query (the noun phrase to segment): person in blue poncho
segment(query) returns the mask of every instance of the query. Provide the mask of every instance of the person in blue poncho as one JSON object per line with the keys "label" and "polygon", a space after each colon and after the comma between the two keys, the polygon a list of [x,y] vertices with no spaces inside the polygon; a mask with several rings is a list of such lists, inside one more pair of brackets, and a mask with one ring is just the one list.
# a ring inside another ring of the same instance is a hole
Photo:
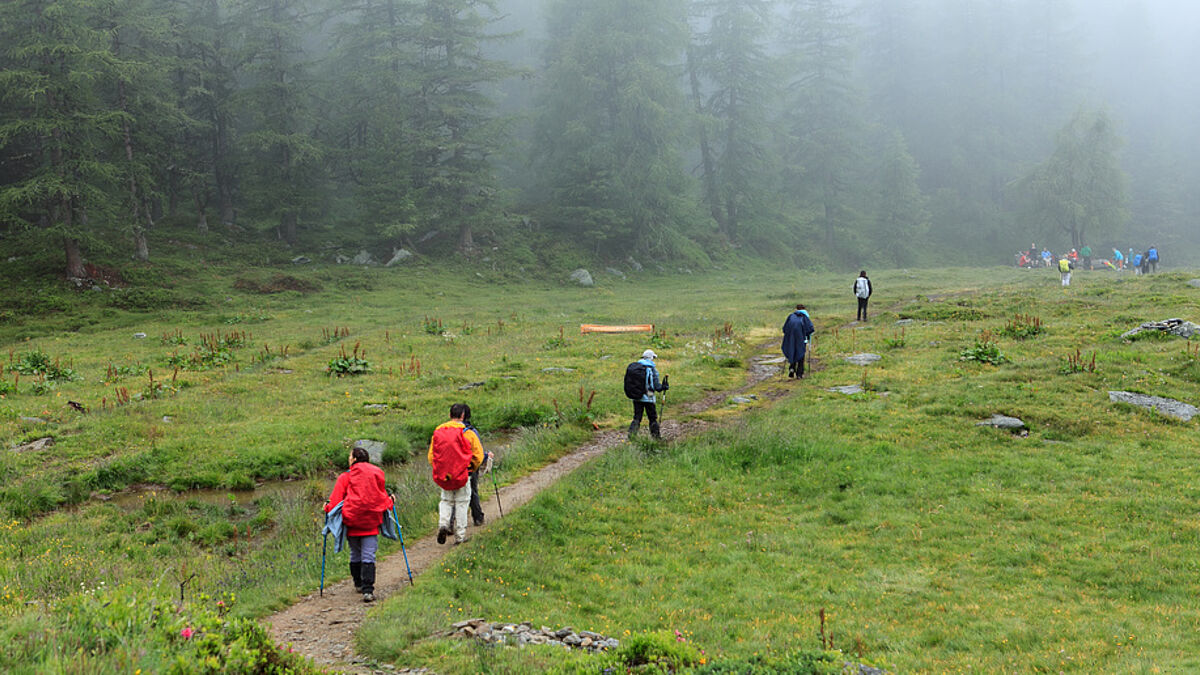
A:
{"label": "person in blue poncho", "polygon": [[813,324],[804,305],[798,304],[795,311],[789,315],[783,327],[782,351],[789,364],[788,371],[788,378],[804,378],[805,358],[808,343],[815,329]]}

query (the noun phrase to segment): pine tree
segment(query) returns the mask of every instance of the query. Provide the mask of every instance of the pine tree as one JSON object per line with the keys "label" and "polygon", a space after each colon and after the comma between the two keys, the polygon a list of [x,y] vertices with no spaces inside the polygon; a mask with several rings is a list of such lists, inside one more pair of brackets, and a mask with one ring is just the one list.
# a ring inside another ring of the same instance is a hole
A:
{"label": "pine tree", "polygon": [[1050,235],[1055,229],[1070,236],[1072,247],[1080,248],[1097,235],[1115,235],[1127,219],[1126,202],[1126,177],[1121,169],[1118,157],[1121,141],[1107,113],[1102,110],[1093,112],[1080,110],[1057,135],[1053,154],[1021,180],[1021,184],[1030,199],[1031,214],[1047,229],[1042,233]]}
{"label": "pine tree", "polygon": [[686,51],[685,8],[676,0],[648,3],[625,0],[598,3],[591,0],[557,0],[549,5],[548,43],[533,144],[533,161],[539,177],[538,193],[546,219],[556,231],[591,246],[597,254],[620,255],[640,248],[659,255],[687,255],[702,262],[704,256],[690,247],[683,233],[692,214],[691,185],[681,167],[679,148],[686,113],[673,64]]}
{"label": "pine tree", "polygon": [[770,3],[763,0],[701,0],[692,4],[693,22],[698,25],[688,56],[689,80],[700,120],[699,134],[705,202],[727,240],[738,241],[747,238],[742,231],[746,219],[763,213],[772,162],[769,148],[769,107],[776,94],[773,87],[774,63],[767,53],[766,39],[770,18]]}
{"label": "pine tree", "polygon": [[6,66],[0,74],[0,95],[4,104],[0,117],[0,145],[21,167],[18,174],[0,188],[0,212],[6,220],[38,228],[47,237],[61,242],[65,256],[67,278],[81,281],[87,277],[80,243],[98,240],[98,224],[118,211],[121,181],[126,171],[111,155],[112,140],[120,137],[123,115],[107,106],[98,91],[98,84],[114,81],[115,70],[111,52],[110,35],[100,28],[96,2],[86,0],[16,0],[0,4],[0,46]]}
{"label": "pine tree", "polygon": [[834,0],[786,0],[790,10],[783,38],[789,60],[787,78],[790,93],[783,121],[791,136],[790,159],[795,169],[791,177],[796,194],[803,195],[815,213],[814,219],[825,250],[849,255],[839,241],[838,231],[847,231],[858,221],[851,187],[860,179],[862,152],[859,142],[863,127],[859,114],[859,93],[854,80],[855,42],[856,30],[849,11]]}
{"label": "pine tree", "polygon": [[238,138],[244,178],[241,183],[248,210],[262,221],[276,224],[280,238],[290,243],[296,242],[302,219],[319,212],[324,182],[320,163],[324,150],[313,134],[316,124],[311,115],[311,90],[313,86],[303,48],[310,17],[306,0],[235,0],[230,17],[231,24],[239,29],[240,62],[244,63],[245,86],[236,93],[235,105],[246,113],[245,130]]}

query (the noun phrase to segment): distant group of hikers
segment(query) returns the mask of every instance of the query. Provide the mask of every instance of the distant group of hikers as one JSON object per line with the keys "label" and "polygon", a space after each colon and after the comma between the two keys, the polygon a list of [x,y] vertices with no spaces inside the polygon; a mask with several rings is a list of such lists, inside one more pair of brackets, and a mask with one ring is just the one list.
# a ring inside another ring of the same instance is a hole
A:
{"label": "distant group of hikers", "polygon": [[1047,248],[1042,248],[1039,254],[1038,247],[1032,243],[1029,251],[1020,251],[1015,254],[1016,266],[1026,268],[1043,267],[1050,268],[1057,267],[1060,272],[1063,286],[1069,286],[1071,271],[1077,268],[1095,269],[1097,265],[1104,269],[1119,270],[1131,269],[1138,275],[1155,273],[1161,258],[1157,246],[1151,246],[1139,253],[1135,253],[1133,248],[1129,249],[1127,255],[1114,246],[1111,258],[1101,258],[1094,261],[1092,247],[1085,245],[1079,249],[1071,248],[1066,254],[1056,255]]}
{"label": "distant group of hikers", "polygon": [[[449,420],[437,426],[432,435],[427,454],[433,481],[440,490],[437,542],[442,545],[452,536],[455,545],[467,542],[467,513],[477,528],[485,522],[478,486],[478,476],[490,472],[494,453],[484,451],[478,431],[471,423],[471,409],[467,403],[454,403],[449,410]],[[350,550],[350,574],[356,592],[361,593],[363,602],[375,601],[376,556],[381,529],[387,528],[385,514],[394,514],[395,500],[385,487],[384,471],[372,463],[367,449],[355,446],[348,457],[349,468],[338,477],[323,510],[328,514],[340,516],[341,526]],[[670,388],[668,376],[660,376],[656,363],[658,356],[652,349],[645,349],[640,358],[627,366],[624,378],[624,393],[632,402],[633,418],[628,428],[628,439],[634,440],[644,417],[648,419],[650,437],[661,439],[657,394],[665,394]],[[788,378],[804,378],[807,347],[815,328],[806,308],[801,303],[787,318],[783,327],[782,350],[788,363]],[[874,289],[864,269],[854,281],[853,291],[858,307],[856,321],[867,321],[867,305]]]}

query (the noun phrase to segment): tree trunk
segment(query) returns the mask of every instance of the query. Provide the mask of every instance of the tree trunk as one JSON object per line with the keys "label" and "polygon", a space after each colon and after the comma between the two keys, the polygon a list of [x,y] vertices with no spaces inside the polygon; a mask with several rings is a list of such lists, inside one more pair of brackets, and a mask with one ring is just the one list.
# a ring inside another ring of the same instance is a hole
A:
{"label": "tree trunk", "polygon": [[464,223],[460,229],[459,238],[459,250],[468,253],[473,250],[474,246],[472,229],[470,223]]}
{"label": "tree trunk", "polygon": [[284,213],[281,218],[281,231],[284,239],[290,246],[296,242],[298,221],[297,213],[289,211]]}
{"label": "tree trunk", "polygon": [[148,243],[144,229],[139,227],[134,231],[135,249],[135,256],[138,261],[145,262],[149,261]]}
{"label": "tree trunk", "polygon": [[88,278],[82,259],[79,243],[77,239],[70,237],[64,237],[64,246],[66,261],[66,275],[69,280],[79,279],[83,280]]}
{"label": "tree trunk", "polygon": [[704,112],[698,75],[695,66],[692,50],[690,47],[687,51],[687,66],[692,94],[699,117],[698,124],[698,138],[702,164],[704,201],[709,208],[710,214],[718,225],[721,232],[729,238],[730,234],[727,230],[727,224],[721,211],[712,153],[703,117]]}
{"label": "tree trunk", "polygon": [[193,193],[193,197],[198,216],[197,225],[198,233],[205,234],[209,233],[209,228],[206,213],[206,208],[207,200],[200,190],[196,189]]}

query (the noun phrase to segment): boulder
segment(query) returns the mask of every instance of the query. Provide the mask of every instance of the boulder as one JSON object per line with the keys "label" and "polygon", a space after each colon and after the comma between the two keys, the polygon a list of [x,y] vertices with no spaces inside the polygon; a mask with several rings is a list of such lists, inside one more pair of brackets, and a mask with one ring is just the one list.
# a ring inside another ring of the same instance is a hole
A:
{"label": "boulder", "polygon": [[352,448],[362,448],[367,451],[372,464],[379,466],[382,462],[383,453],[386,448],[386,442],[365,439],[359,439],[353,444]]}
{"label": "boulder", "polygon": [[297,256],[291,260],[291,264],[300,265],[307,264],[311,263],[311,259],[305,256]]}
{"label": "boulder", "polygon": [[976,423],[976,426],[988,426],[1001,429],[1012,430],[1021,430],[1026,428],[1026,424],[1018,418],[998,414],[994,414],[989,419]]}
{"label": "boulder", "polygon": [[747,396],[735,396],[730,399],[731,404],[748,404],[754,402],[758,397],[752,394]]}
{"label": "boulder", "polygon": [[54,438],[50,437],[45,437],[33,441],[13,448],[12,450],[17,453],[32,452],[39,452],[53,446],[55,442]]}
{"label": "boulder", "polygon": [[133,333],[133,337],[136,339],[144,339],[147,337],[146,333],[141,332]]}
{"label": "boulder", "polygon": [[1128,340],[1139,333],[1150,330],[1156,330],[1166,332],[1187,339],[1200,332],[1200,325],[1178,318],[1171,318],[1160,321],[1147,322],[1122,334],[1120,338]]}
{"label": "boulder", "polygon": [[642,272],[644,268],[640,263],[631,257],[629,257],[628,262],[633,270],[636,272]]}
{"label": "boulder", "polygon": [[1200,279],[1192,279],[1187,282],[1189,286],[1200,288]]}
{"label": "boulder", "polygon": [[1109,391],[1110,401],[1124,403],[1148,409],[1153,409],[1166,416],[1185,422],[1189,421],[1200,412],[1197,407],[1172,399],[1122,391]]}
{"label": "boulder", "polygon": [[590,273],[586,269],[580,268],[575,270],[569,275],[569,279],[584,287],[590,287],[594,286],[594,281]]}
{"label": "boulder", "polygon": [[392,257],[386,264],[387,267],[391,267],[395,265],[403,263],[409,260],[413,257],[413,253],[403,248],[395,250]]}
{"label": "boulder", "polygon": [[607,267],[606,272],[611,275],[623,279],[627,278],[626,277],[625,273],[615,268],[611,267]]}
{"label": "boulder", "polygon": [[355,257],[350,260],[351,264],[367,266],[375,264],[375,261],[372,255],[366,250],[361,250]]}
{"label": "boulder", "polygon": [[846,357],[845,360],[855,365],[865,366],[882,360],[882,357],[876,354],[868,353],[861,353]]}
{"label": "boulder", "polygon": [[860,385],[846,385],[842,386],[837,386],[826,389],[827,391],[849,395],[864,393],[865,390]]}
{"label": "boulder", "polygon": [[906,326],[911,325],[916,322],[912,319],[901,319],[896,321],[894,325],[901,326]]}

